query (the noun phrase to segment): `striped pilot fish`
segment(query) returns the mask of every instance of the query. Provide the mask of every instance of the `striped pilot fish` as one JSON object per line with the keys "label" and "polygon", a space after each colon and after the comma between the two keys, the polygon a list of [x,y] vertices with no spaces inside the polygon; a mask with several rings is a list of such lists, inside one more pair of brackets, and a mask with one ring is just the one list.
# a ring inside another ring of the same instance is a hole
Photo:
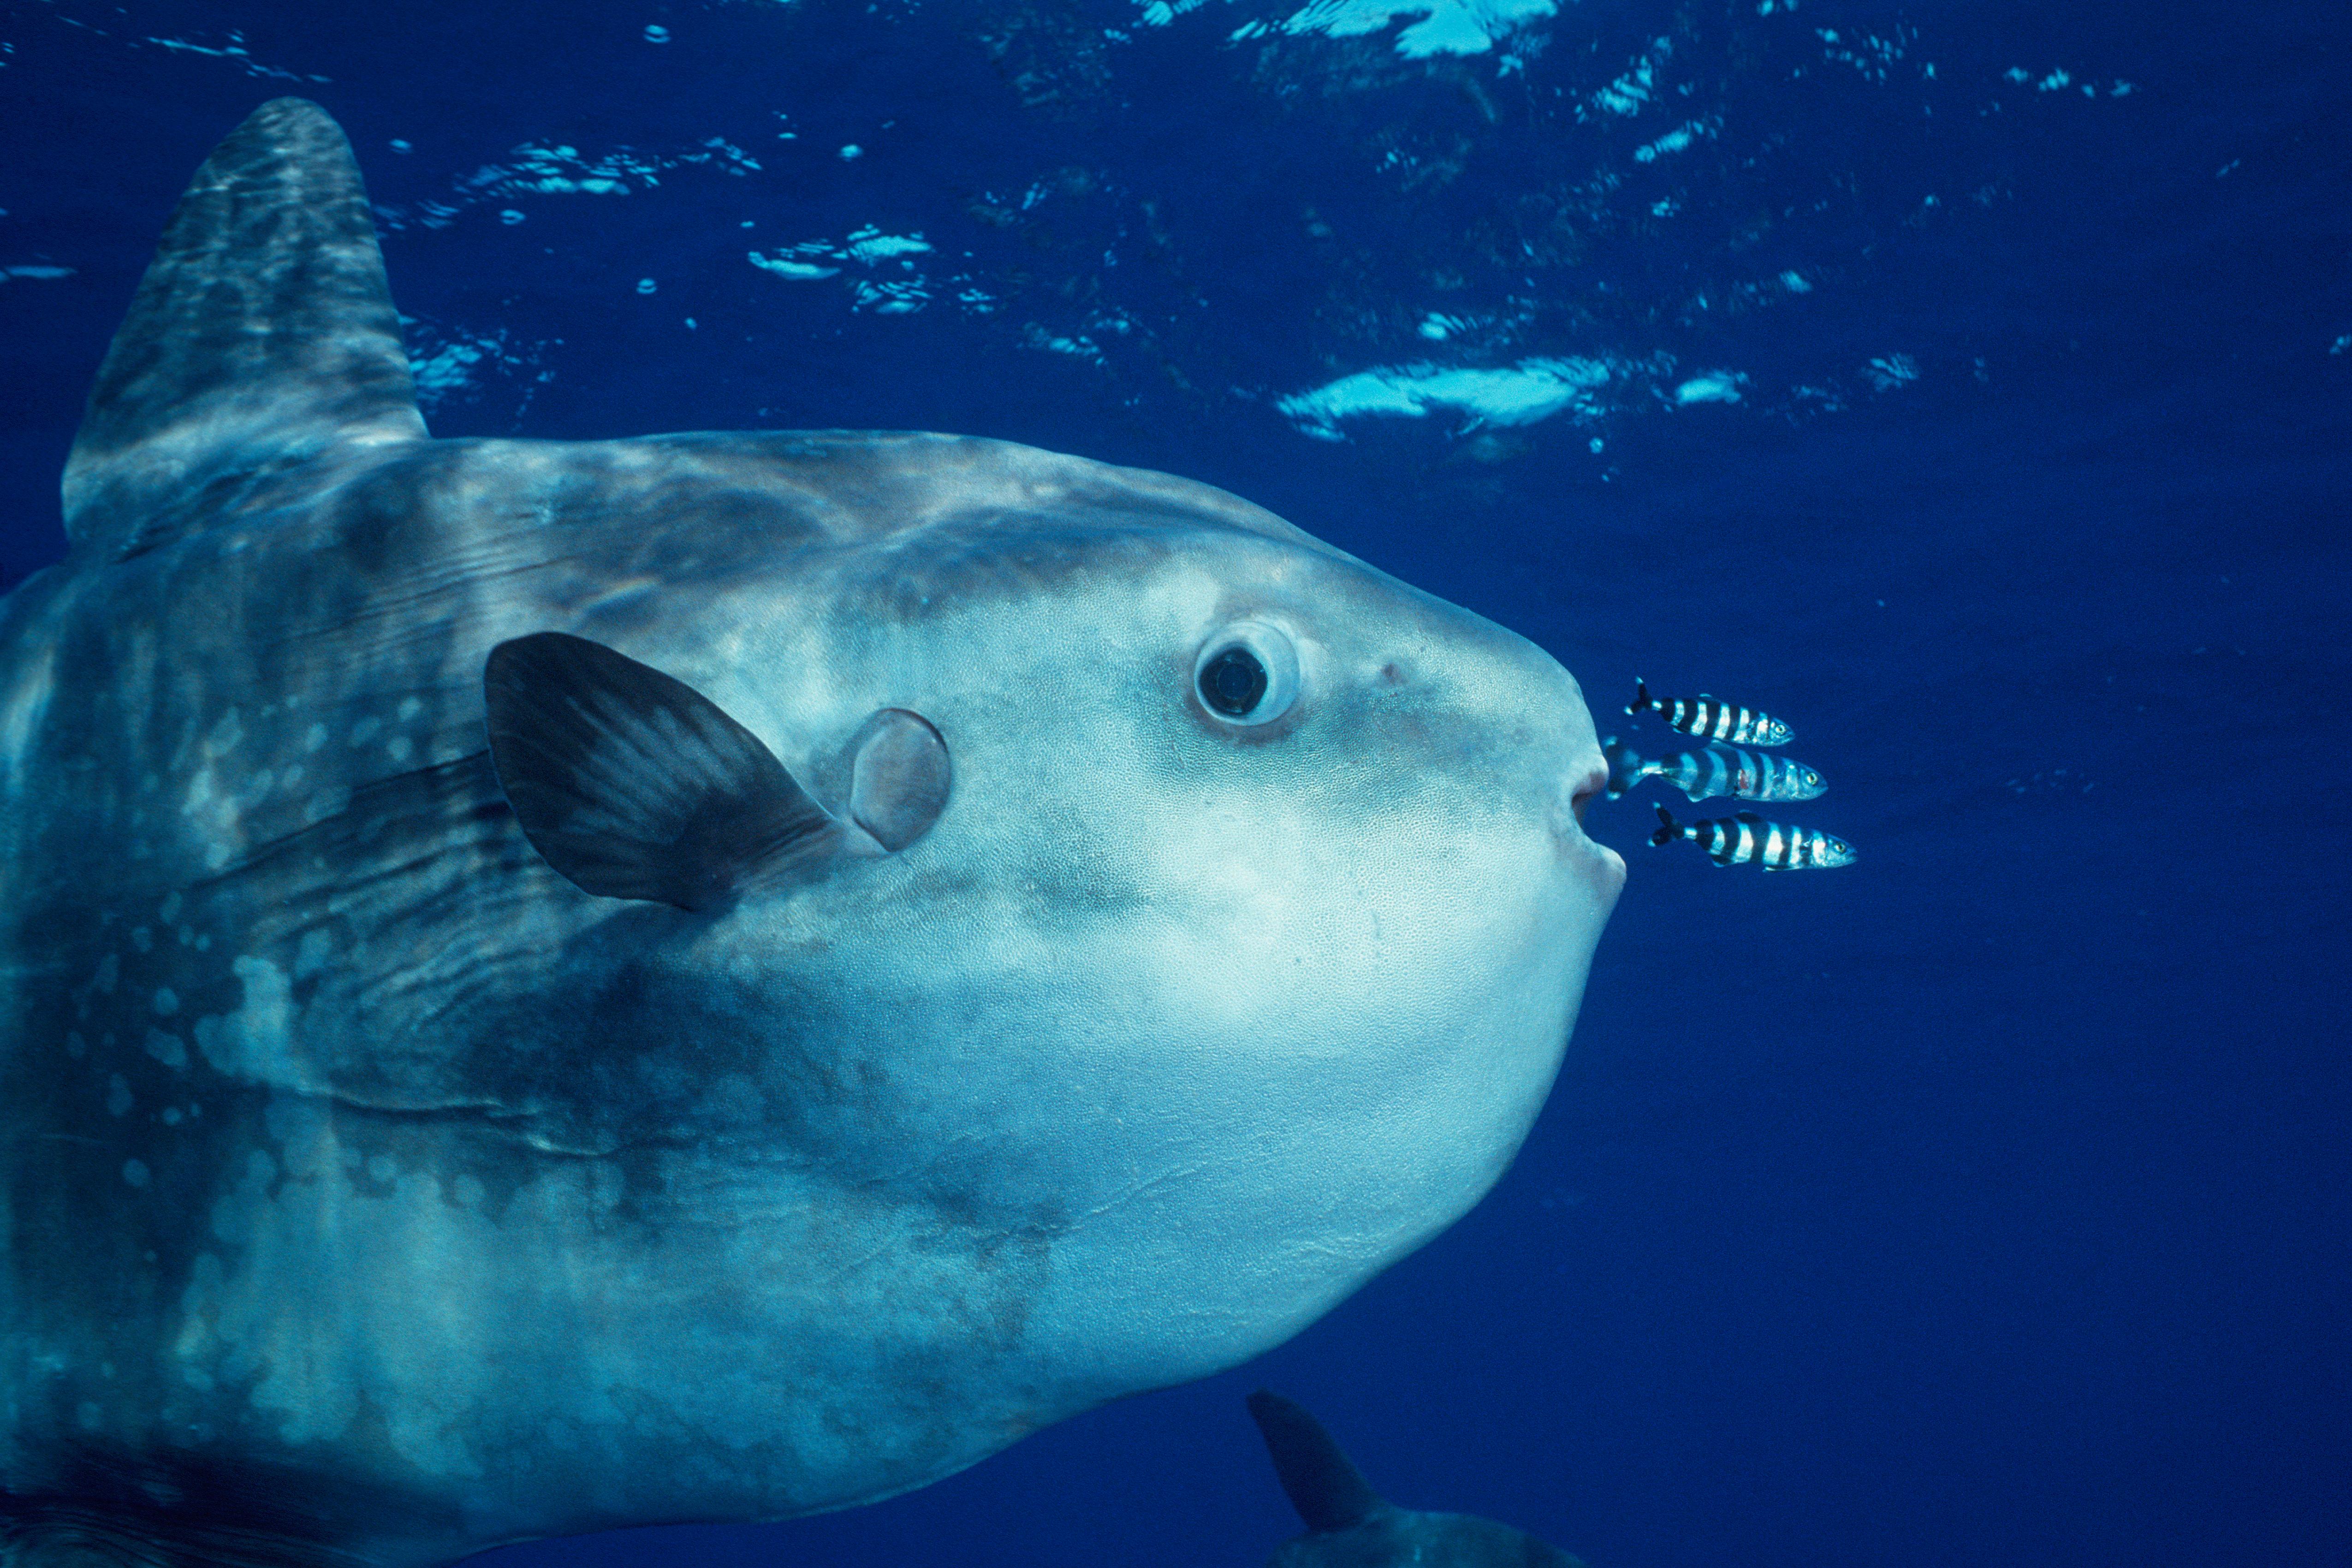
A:
{"label": "striped pilot fish", "polygon": [[1653,846],[1664,846],[1680,837],[1697,843],[1719,867],[1755,862],[1767,870],[1833,868],[1852,864],[1856,853],[1847,842],[1816,829],[1797,828],[1766,821],[1754,812],[1743,811],[1729,818],[1710,818],[1686,823],[1678,822],[1664,805],[1655,807],[1662,825],[1652,836]]}
{"label": "striped pilot fish", "polygon": [[1817,771],[1793,760],[1735,748],[1713,746],[1664,758],[1644,758],[1612,736],[1603,742],[1603,754],[1609,769],[1607,797],[1618,799],[1646,778],[1658,777],[1679,788],[1693,801],[1720,797],[1783,801],[1812,799],[1826,792],[1826,783]]}
{"label": "striped pilot fish", "polygon": [[1645,711],[1655,711],[1670,728],[1699,738],[1738,745],[1780,746],[1793,739],[1788,724],[1765,713],[1732,704],[1702,692],[1696,699],[1657,699],[1648,692],[1645,682],[1638,679],[1636,697],[1624,711],[1635,717]]}

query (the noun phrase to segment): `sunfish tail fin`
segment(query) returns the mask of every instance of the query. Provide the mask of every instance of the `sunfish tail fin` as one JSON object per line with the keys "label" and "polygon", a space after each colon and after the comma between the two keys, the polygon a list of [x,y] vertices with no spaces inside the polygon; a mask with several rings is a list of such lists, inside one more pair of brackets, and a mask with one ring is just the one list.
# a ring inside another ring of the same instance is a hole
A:
{"label": "sunfish tail fin", "polygon": [[343,133],[318,105],[289,97],[263,104],[215,149],[184,193],[98,374],[63,477],[66,529],[74,542],[132,554],[176,531],[202,498],[338,445],[417,440],[425,436],[361,177]]}
{"label": "sunfish tail fin", "polygon": [[1379,1497],[1315,1416],[1293,1401],[1264,1389],[1248,1395],[1247,1405],[1264,1437],[1281,1486],[1310,1531],[1321,1532],[1353,1529],[1382,1505]]}

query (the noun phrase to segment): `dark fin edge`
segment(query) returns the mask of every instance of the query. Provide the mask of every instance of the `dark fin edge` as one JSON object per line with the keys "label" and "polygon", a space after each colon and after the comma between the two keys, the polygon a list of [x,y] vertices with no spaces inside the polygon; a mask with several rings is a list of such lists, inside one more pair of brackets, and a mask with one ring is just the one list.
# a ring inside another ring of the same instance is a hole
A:
{"label": "dark fin edge", "polygon": [[1265,1441],[1281,1487],[1310,1531],[1323,1532],[1348,1530],[1361,1523],[1383,1505],[1380,1498],[1316,1417],[1295,1402],[1263,1388],[1250,1394],[1246,1403]]}
{"label": "dark fin edge", "polygon": [[492,763],[523,833],[550,865],[589,894],[663,902],[693,911],[720,905],[755,884],[828,862],[843,840],[839,823],[805,793],[759,738],[688,685],[590,639],[549,631],[500,643],[486,661],[484,685]]}

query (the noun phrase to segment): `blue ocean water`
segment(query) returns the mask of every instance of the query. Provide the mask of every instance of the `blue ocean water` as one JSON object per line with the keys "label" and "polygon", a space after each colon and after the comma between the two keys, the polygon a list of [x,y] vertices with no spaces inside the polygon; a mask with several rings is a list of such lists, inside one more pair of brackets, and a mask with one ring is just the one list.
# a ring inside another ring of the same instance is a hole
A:
{"label": "blue ocean water", "polygon": [[1250,1564],[1297,1529],[1241,1405],[1264,1383],[1315,1408],[1394,1500],[1501,1517],[1610,1568],[1836,1563],[2322,1563],[2352,1562],[2352,1086],[2344,1048],[2352,658],[2352,17],[2331,6],[1486,0],[424,3],[397,7],[5,0],[0,22],[0,569],[10,583],[62,553],[55,485],[88,383],[181,185],[212,143],[262,99],[294,91],[328,106],[359,151],[436,433],[590,437],[688,428],[848,426],[976,432],[1210,480],[1549,647],[1621,733],[1633,683],[1722,693],[1787,717],[1831,793],[1775,814],[1853,840],[1854,868],[1769,879],[1646,845],[1651,789],[1592,816],[1633,866],[1553,1099],[1512,1173],[1473,1215],[1282,1350],[1226,1376],[1108,1406],[893,1503],[776,1526],[651,1531],[508,1549],[524,1564]]}

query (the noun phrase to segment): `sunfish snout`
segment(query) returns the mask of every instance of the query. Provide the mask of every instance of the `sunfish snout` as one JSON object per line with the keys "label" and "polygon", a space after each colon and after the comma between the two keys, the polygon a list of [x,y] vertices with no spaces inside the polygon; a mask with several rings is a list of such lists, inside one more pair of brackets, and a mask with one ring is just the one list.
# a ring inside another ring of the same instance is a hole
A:
{"label": "sunfish snout", "polygon": [[1525,785],[1543,814],[1562,865],[1581,873],[1607,900],[1613,901],[1626,873],[1622,857],[1587,837],[1582,826],[1587,806],[1606,793],[1610,771],[1593,721],[1575,678],[1543,647],[1480,621],[1478,626],[1496,646],[1492,654],[1499,666],[1486,706],[1496,733],[1524,750]]}

